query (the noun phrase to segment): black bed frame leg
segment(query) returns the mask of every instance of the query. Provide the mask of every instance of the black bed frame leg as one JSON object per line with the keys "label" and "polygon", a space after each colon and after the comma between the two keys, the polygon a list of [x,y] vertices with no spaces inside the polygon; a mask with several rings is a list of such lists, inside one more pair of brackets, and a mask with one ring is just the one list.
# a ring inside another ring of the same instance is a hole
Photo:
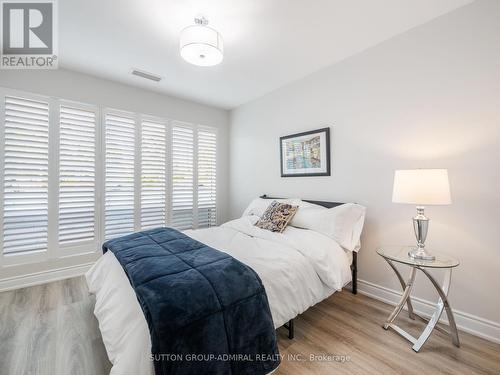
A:
{"label": "black bed frame leg", "polygon": [[293,339],[294,337],[294,321],[292,318],[289,322],[284,324],[284,326],[288,331],[288,337],[289,339]]}
{"label": "black bed frame leg", "polygon": [[292,318],[288,323],[287,328],[289,332],[288,335],[289,340],[294,338],[294,321]]}
{"label": "black bed frame leg", "polygon": [[353,294],[357,294],[357,252],[353,252],[353,258],[351,267],[352,275],[352,292]]}

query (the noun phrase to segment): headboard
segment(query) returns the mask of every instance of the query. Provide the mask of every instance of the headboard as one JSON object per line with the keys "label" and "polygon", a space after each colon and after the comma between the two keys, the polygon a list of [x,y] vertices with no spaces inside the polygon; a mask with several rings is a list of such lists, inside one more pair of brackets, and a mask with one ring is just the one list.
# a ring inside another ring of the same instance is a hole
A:
{"label": "headboard", "polygon": [[[318,201],[312,200],[300,199],[303,201],[314,204],[322,206],[328,208],[332,208],[343,204],[345,203],[336,202]],[[265,194],[261,196],[260,197],[260,198],[265,199],[284,199],[286,198],[274,197],[270,197]]]}
{"label": "headboard", "polygon": [[[350,265],[352,276],[352,293],[357,295],[357,252],[353,250],[352,255],[353,257],[351,267]],[[318,201],[312,200],[302,199],[303,201],[321,206],[328,208],[331,208],[345,204],[338,202]],[[283,198],[266,196],[268,195],[264,194],[259,198],[266,199],[285,199]]]}

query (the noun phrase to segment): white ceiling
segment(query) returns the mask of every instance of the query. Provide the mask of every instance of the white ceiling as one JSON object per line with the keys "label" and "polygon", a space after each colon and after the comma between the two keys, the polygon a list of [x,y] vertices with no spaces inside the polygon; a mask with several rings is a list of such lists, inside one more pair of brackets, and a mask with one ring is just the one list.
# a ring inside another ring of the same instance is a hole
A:
{"label": "white ceiling", "polygon": [[[142,0],[59,0],[59,43],[60,67],[66,68],[228,109],[261,96],[281,86],[348,57],[414,27],[469,3],[474,0]],[[225,59],[219,66],[205,68],[189,65],[181,59],[178,49],[179,30],[191,24],[196,15],[204,15],[224,37]],[[160,75],[163,79],[158,84],[130,75],[132,67]]]}

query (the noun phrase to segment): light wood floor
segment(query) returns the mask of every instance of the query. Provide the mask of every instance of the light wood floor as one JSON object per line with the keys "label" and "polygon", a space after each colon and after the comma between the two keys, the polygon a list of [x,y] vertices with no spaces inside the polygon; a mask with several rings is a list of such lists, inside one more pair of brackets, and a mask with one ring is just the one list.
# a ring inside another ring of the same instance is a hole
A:
{"label": "light wood floor", "polygon": [[[500,346],[461,332],[461,348],[453,347],[447,335],[436,330],[420,353],[414,353],[406,341],[393,332],[382,330],[381,324],[392,310],[390,306],[361,295],[355,296],[346,291],[334,295],[311,309],[295,320],[295,340],[289,340],[283,328],[278,329],[280,352],[285,358],[275,375],[337,374],[500,374]],[[110,367],[93,312],[94,301],[89,295],[83,278],[76,278],[8,292],[0,293],[0,375],[95,375],[108,374]],[[399,322],[403,327],[416,332],[425,324],[402,317]],[[336,362],[332,356],[329,361],[310,361],[310,354],[317,355],[344,356],[346,362]]]}

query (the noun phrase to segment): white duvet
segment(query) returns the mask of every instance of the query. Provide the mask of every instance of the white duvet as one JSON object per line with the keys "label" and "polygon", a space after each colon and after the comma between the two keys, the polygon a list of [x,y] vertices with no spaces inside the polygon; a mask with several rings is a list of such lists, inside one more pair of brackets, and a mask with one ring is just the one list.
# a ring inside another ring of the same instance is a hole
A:
{"label": "white duvet", "polygon": [[[279,327],[288,321],[338,290],[351,281],[349,254],[333,240],[314,231],[289,227],[281,234],[275,233],[255,227],[256,216],[245,216],[215,228],[184,231],[188,236],[219,250],[227,253],[246,264],[256,271],[263,283],[267,294],[275,327]],[[111,252],[106,252],[87,273],[86,277],[90,292],[96,295],[95,312],[109,359],[113,365],[111,375],[154,375],[153,364],[150,359],[151,347],[148,326],[134,292],[120,264]]]}

